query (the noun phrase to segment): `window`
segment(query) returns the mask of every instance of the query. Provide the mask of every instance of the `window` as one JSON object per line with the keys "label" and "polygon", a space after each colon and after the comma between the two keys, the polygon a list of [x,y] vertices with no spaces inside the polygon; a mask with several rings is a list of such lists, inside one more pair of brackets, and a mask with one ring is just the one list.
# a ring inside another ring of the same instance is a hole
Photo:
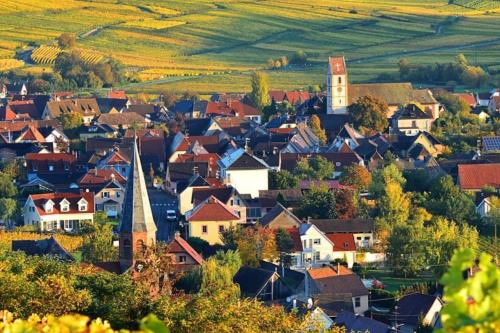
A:
{"label": "window", "polygon": [[179,258],[179,263],[185,263],[186,261],[186,256],[184,255],[180,255]]}
{"label": "window", "polygon": [[234,202],[232,198],[230,201],[230,206],[233,206],[234,204]]}
{"label": "window", "polygon": [[342,82],[342,78],[340,77],[338,77],[338,83],[341,84]]}
{"label": "window", "polygon": [[354,302],[356,304],[354,304],[356,308],[358,308],[362,305],[360,304],[361,302],[360,297],[355,297]]}
{"label": "window", "polygon": [[54,171],[54,166],[53,165],[49,165],[48,167],[49,171]]}
{"label": "window", "polygon": [[320,245],[321,244],[321,240],[319,239],[314,239],[313,243],[316,245]]}
{"label": "window", "polygon": [[66,204],[62,204],[61,207],[61,211],[64,212],[68,212],[69,210],[69,205]]}
{"label": "window", "polygon": [[137,240],[136,245],[136,249],[138,254],[143,255],[145,251],[145,245],[143,240]]}
{"label": "window", "polygon": [[315,252],[314,260],[315,259],[317,261],[321,260],[320,259],[320,252]]}
{"label": "window", "polygon": [[417,123],[414,119],[412,122],[412,127],[417,127]]}
{"label": "window", "polygon": [[362,240],[362,237],[358,237],[355,239],[359,240]]}
{"label": "window", "polygon": [[303,240],[303,248],[307,248],[307,241],[305,240]]}
{"label": "window", "polygon": [[69,165],[67,164],[65,164],[64,168],[67,172],[69,169]]}
{"label": "window", "polygon": [[341,165],[341,163],[339,162],[335,162],[335,166],[340,167]]}
{"label": "window", "polygon": [[369,236],[365,236],[364,239],[365,240],[370,240],[370,237]]}
{"label": "window", "polygon": [[224,232],[225,229],[223,225],[219,225],[218,230],[219,228],[219,232]]}
{"label": "window", "polygon": [[99,211],[103,211],[104,207],[104,205],[102,204],[96,204],[96,210]]}
{"label": "window", "polygon": [[208,228],[207,225],[203,225],[202,228],[202,233],[205,234],[208,232]]}
{"label": "window", "polygon": [[121,169],[122,174],[125,174],[126,170],[123,166]]}
{"label": "window", "polygon": [[79,211],[87,211],[87,204],[80,204],[79,209]]}
{"label": "window", "polygon": [[309,248],[312,248],[312,239],[309,239]]}
{"label": "window", "polygon": [[342,104],[342,100],[340,98],[339,100],[339,104]]}
{"label": "window", "polygon": [[34,212],[35,211],[35,207],[34,206],[30,206],[29,208],[29,212]]}
{"label": "window", "polygon": [[64,229],[73,229],[73,221],[71,220],[65,220],[64,223]]}
{"label": "window", "polygon": [[121,193],[120,192],[116,192],[116,197],[119,198],[121,197]]}
{"label": "window", "polygon": [[102,192],[101,194],[102,198],[109,198],[109,192]]}

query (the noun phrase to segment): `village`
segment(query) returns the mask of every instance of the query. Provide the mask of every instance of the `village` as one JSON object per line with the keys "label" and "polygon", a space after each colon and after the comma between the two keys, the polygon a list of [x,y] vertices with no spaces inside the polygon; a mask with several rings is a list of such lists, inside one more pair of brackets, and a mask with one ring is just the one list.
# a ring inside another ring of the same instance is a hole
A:
{"label": "village", "polygon": [[[164,95],[147,102],[128,97],[126,91],[110,89],[105,97],[79,97],[68,90],[49,94],[31,94],[28,82],[5,84],[0,94],[0,151],[2,191],[0,238],[12,233],[22,236],[11,240],[10,249],[32,255],[46,255],[63,262],[78,263],[96,271],[131,275],[139,280],[149,264],[150,249],[163,249],[158,257],[169,257],[173,283],[171,294],[197,289],[189,280],[213,258],[236,255],[241,262],[230,278],[240,291],[240,297],[261,301],[267,306],[281,306],[285,311],[311,314],[326,329],[341,325],[349,332],[419,332],[440,328],[444,288],[439,282],[457,248],[488,251],[498,266],[496,228],[500,214],[500,88],[478,93],[415,88],[411,83],[349,83],[349,67],[343,56],[329,57],[324,88],[314,91],[274,91],[257,73],[253,78],[253,93],[184,96],[168,102]],[[92,224],[112,226],[96,228],[88,243],[106,231],[109,236],[107,247],[115,250],[116,256],[97,255],[99,248],[84,253],[67,249],[57,236],[84,235]],[[492,128],[483,135],[458,142],[450,113],[465,113],[471,123]],[[162,294],[162,284],[150,286],[152,295]],[[23,233],[43,235],[35,239],[22,238]]]}

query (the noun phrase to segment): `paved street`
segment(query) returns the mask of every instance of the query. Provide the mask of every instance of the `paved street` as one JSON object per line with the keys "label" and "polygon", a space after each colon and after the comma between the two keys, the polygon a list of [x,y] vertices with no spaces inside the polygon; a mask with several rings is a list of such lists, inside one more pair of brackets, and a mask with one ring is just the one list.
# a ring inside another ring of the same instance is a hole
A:
{"label": "paved street", "polygon": [[155,189],[148,188],[148,194],[151,205],[154,220],[156,224],[157,228],[157,240],[166,242],[172,239],[178,222],[169,222],[166,217],[167,210],[178,210],[178,205],[177,198],[169,193]]}

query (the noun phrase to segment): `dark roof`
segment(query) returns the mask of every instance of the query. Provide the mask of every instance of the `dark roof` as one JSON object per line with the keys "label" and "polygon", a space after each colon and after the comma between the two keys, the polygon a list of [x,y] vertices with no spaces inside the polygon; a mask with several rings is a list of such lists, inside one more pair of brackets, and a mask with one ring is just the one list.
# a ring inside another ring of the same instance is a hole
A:
{"label": "dark roof", "polygon": [[127,107],[127,108],[123,110],[123,113],[135,113],[145,117],[146,115],[150,115],[154,113],[159,109],[156,105],[152,104],[132,104]]}
{"label": "dark roof", "polygon": [[403,108],[400,111],[397,116],[398,119],[432,119],[432,117],[415,104],[412,103],[407,105]]}
{"label": "dark roof", "polygon": [[349,219],[345,220],[335,219],[311,219],[310,222],[320,229],[323,233],[350,233],[373,232],[374,230],[374,219]]}
{"label": "dark roof", "polygon": [[225,187],[221,188],[197,188],[193,189],[192,198],[192,202],[196,205],[202,202],[208,198],[212,195],[222,202],[227,203],[231,197],[234,189],[231,187]]}
{"label": "dark roof", "polygon": [[205,178],[208,176],[208,162],[196,162],[189,161],[185,162],[177,162],[169,163],[168,167],[171,181],[189,180],[195,173],[196,167],[198,171],[198,174]]}
{"label": "dark roof", "polygon": [[118,111],[120,111],[124,108],[125,108],[128,101],[128,99],[114,98],[97,98],[97,103],[101,112],[106,113],[110,112],[112,108],[114,108]]}
{"label": "dark roof", "polygon": [[190,136],[199,136],[203,135],[208,128],[211,123],[212,120],[209,118],[201,118],[199,119],[189,119],[184,122],[185,128],[185,132],[188,132]]}
{"label": "dark roof", "polygon": [[172,112],[177,113],[191,113],[193,110],[194,103],[193,100],[181,100],[177,102],[176,102],[172,109]]}
{"label": "dark roof", "polygon": [[49,238],[40,240],[12,240],[12,251],[22,251],[29,255],[47,255],[57,257],[62,260],[67,261],[74,261],[73,256],[62,247],[53,236]]}
{"label": "dark roof", "polygon": [[359,332],[382,333],[387,333],[392,332],[391,328],[389,325],[367,317],[357,315],[351,312],[343,311],[338,314],[335,320],[336,325],[345,327],[347,332]]}
{"label": "dark roof", "polygon": [[337,135],[344,126],[345,124],[349,122],[349,115],[341,115],[325,114],[321,114],[317,116],[320,118],[321,126],[321,127],[325,129],[326,132],[329,137],[333,137]]}
{"label": "dark roof", "polygon": [[248,297],[256,297],[260,291],[264,288],[275,272],[258,268],[255,268],[247,266],[242,266],[238,271],[233,278],[233,282],[239,285],[242,295]]}
{"label": "dark roof", "polygon": [[426,315],[435,301],[440,298],[436,296],[427,295],[418,293],[414,293],[405,296],[400,299],[397,303],[398,309],[398,321],[404,323],[413,325],[417,325],[419,321],[419,317],[422,315]]}
{"label": "dark roof", "polygon": [[304,153],[281,153],[281,169],[286,170],[292,172],[295,168],[300,159],[305,158],[316,158],[318,155],[326,159],[330,162],[334,164],[336,170],[341,170],[345,167],[355,164],[358,164],[362,160],[360,156],[355,153],[351,152],[343,153],[345,152],[332,152],[328,153],[312,153],[308,154]]}
{"label": "dark roof", "polygon": [[350,274],[346,275],[340,275],[332,276],[324,278],[311,280],[319,292],[319,295],[323,294],[327,294],[333,297],[336,295],[348,295],[352,297],[364,296],[369,294],[368,290],[364,285],[359,277],[355,274]]}
{"label": "dark roof", "polygon": [[301,223],[301,221],[292,213],[282,205],[278,202],[267,214],[263,216],[260,222],[263,226],[265,226],[269,224],[276,218],[281,214],[284,213],[291,219],[296,222],[298,227]]}
{"label": "dark roof", "polygon": [[305,274],[299,271],[294,270],[287,268],[282,269],[282,267],[266,261],[260,260],[260,268],[267,271],[272,272],[278,272],[283,280],[286,284],[288,286],[293,289],[297,289],[305,279]]}
{"label": "dark roof", "polygon": [[244,153],[235,161],[228,167],[228,170],[232,170],[263,169],[267,169],[267,166],[266,166],[261,162],[254,157],[248,154],[249,153]]}

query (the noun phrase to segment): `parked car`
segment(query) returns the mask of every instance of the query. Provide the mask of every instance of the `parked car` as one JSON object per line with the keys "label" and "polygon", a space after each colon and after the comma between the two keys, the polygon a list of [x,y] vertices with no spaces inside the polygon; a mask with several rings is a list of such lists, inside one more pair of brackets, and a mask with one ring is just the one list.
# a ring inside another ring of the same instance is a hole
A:
{"label": "parked car", "polygon": [[167,217],[166,217],[168,221],[176,221],[177,219],[177,214],[175,210],[167,210]]}

